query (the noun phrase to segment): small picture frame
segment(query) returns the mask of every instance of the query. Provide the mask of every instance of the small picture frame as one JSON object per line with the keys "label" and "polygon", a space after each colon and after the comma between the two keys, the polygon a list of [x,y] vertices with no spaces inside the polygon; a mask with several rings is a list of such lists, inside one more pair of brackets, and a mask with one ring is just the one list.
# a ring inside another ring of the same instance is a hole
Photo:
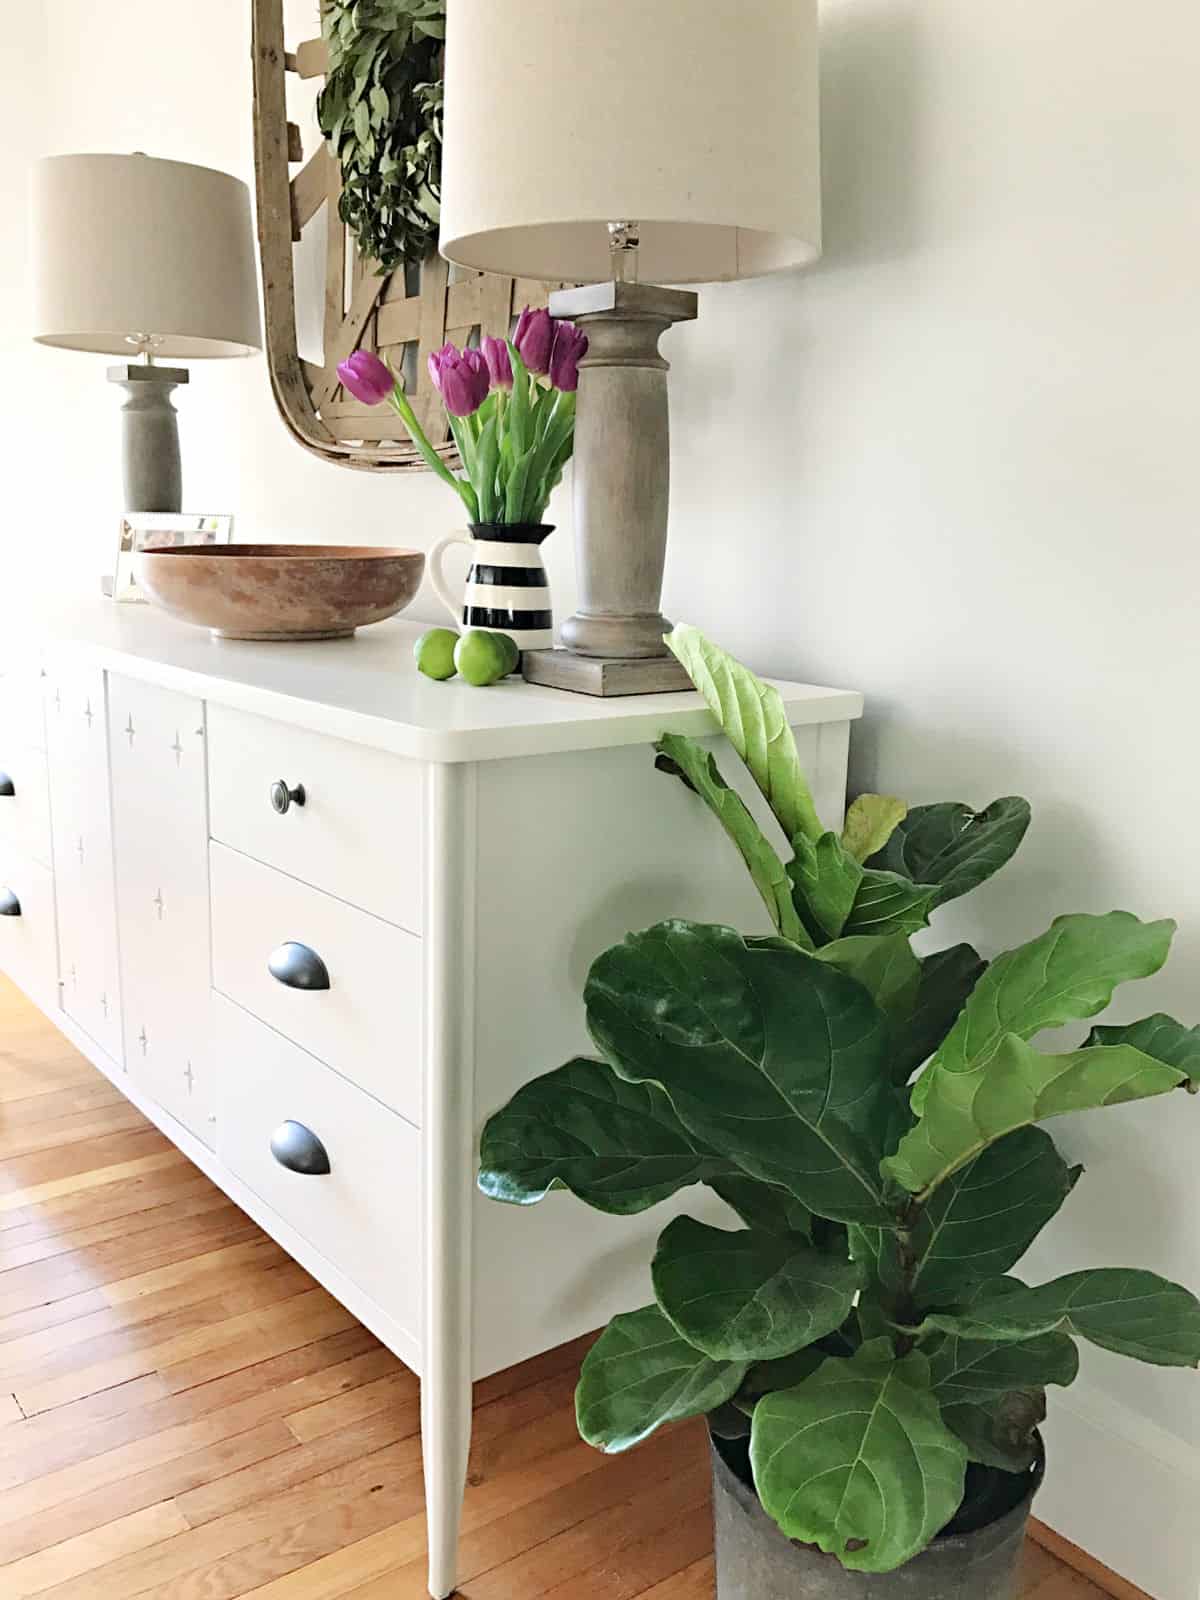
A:
{"label": "small picture frame", "polygon": [[232,534],[234,516],[227,514],[202,514],[131,512],[121,518],[115,574],[111,580],[102,580],[106,591],[114,601],[125,603],[146,603],[146,598],[136,584],[133,573],[133,556],[138,550],[229,544]]}

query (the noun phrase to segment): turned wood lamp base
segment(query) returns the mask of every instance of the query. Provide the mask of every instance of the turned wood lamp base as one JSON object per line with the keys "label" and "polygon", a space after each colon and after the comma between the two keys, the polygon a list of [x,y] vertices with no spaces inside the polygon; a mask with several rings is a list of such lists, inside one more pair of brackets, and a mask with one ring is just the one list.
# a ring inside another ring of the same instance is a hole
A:
{"label": "turned wood lamp base", "polygon": [[673,655],[630,658],[604,658],[581,656],[565,648],[523,652],[521,666],[522,674],[527,682],[599,697],[608,697],[685,691],[693,687],[686,673]]}
{"label": "turned wood lamp base", "polygon": [[689,681],[662,641],[671,626],[660,610],[666,547],[669,494],[668,364],[657,349],[660,336],[674,323],[696,319],[699,302],[694,292],[619,279],[556,292],[549,297],[551,314],[573,320],[588,334],[589,350],[580,364],[574,451],[574,509],[579,608],[562,626],[563,650],[529,653],[523,669],[527,680],[594,695],[656,693],[688,688]]}
{"label": "turned wood lamp base", "polygon": [[190,380],[187,368],[128,362],[108,369],[108,380],[123,387],[128,397],[121,409],[125,511],[179,513],[182,507],[181,463],[177,414],[171,402],[172,390]]}

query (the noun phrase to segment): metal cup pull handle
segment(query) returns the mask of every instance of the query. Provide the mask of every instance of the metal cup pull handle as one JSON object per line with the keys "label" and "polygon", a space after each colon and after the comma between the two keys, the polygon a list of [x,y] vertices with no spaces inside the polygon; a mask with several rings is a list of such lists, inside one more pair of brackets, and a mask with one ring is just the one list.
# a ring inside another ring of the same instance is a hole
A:
{"label": "metal cup pull handle", "polygon": [[268,960],[268,971],[280,984],[294,989],[310,991],[330,990],[331,985],[328,969],[318,954],[308,946],[295,941],[288,941],[275,948]]}
{"label": "metal cup pull handle", "polygon": [[270,1141],[271,1156],[284,1168],[301,1175],[328,1175],[331,1171],[331,1165],[327,1151],[317,1134],[300,1122],[288,1119],[275,1130]]}

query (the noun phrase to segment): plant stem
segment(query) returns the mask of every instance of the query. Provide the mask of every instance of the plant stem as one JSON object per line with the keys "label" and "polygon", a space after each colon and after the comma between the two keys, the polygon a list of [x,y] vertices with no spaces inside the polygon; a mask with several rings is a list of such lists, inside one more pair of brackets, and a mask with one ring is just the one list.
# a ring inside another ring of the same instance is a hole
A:
{"label": "plant stem", "polygon": [[[912,1326],[919,1320],[915,1294],[915,1282],[918,1262],[914,1241],[914,1233],[921,1216],[921,1208],[913,1203],[907,1207],[897,1229],[897,1247],[900,1281],[894,1298],[892,1321],[905,1326]],[[897,1356],[901,1358],[911,1352],[916,1342],[911,1334],[897,1333],[894,1342]]]}
{"label": "plant stem", "polygon": [[427,466],[445,481],[460,496],[467,510],[470,522],[478,521],[478,503],[473,487],[454,476],[432,446],[424,432],[406,395],[397,380],[392,392],[391,402]]}

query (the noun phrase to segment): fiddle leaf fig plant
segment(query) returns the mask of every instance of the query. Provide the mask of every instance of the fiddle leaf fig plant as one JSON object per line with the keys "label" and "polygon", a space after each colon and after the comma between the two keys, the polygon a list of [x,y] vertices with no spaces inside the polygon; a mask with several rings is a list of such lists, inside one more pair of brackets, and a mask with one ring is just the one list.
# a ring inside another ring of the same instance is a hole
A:
{"label": "fiddle leaf fig plant", "polygon": [[1037,1459],[1048,1386],[1070,1385],[1079,1369],[1078,1339],[1158,1366],[1200,1366],[1200,1300],[1144,1269],[1086,1269],[1032,1286],[1011,1274],[1039,1232],[1069,1201],[1082,1173],[1063,1159],[1043,1121],[1200,1086],[1200,1032],[1163,1015],[1093,1030],[1083,1047],[1056,1052],[1031,1042],[1045,1031],[1099,1014],[1120,984],[1154,974],[1166,960],[1175,925],[1118,912],[1059,917],[1046,932],[988,964],[965,943],[919,957],[909,942],[939,905],[980,885],[1011,857],[1030,823],[1027,802],[1008,796],[977,812],[959,801],[910,809],[893,796],[859,796],[839,832],[820,821],[779,694],[689,627],[667,637],[766,802],[761,821],[723,777],[709,749],[674,733],[658,741],[658,763],[713,813],[744,862],[773,928],[765,934],[675,920],[633,933],[594,961],[583,994],[595,1057],[579,1057],[525,1085],[483,1130],[479,1186],[494,1199],[529,1205],[562,1188],[600,1211],[629,1216],[698,1184],[726,1203],[727,1226],[677,1214],[661,1233],[651,1269],[655,1303],[615,1318],[584,1359],[576,1398],[580,1433],[600,1450],[624,1451],[670,1421],[705,1414],[717,1442],[740,1441],[759,1501],[788,1537],[821,1547],[849,1569],[882,1574],[911,1561],[961,1512],[971,1474],[1029,1474]]}

